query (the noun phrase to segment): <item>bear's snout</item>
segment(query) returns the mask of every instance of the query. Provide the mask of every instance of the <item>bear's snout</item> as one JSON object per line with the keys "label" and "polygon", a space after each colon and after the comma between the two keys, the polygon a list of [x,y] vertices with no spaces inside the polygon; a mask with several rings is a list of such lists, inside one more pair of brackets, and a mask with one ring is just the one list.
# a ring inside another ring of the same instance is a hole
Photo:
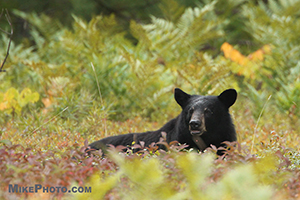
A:
{"label": "bear's snout", "polygon": [[191,134],[194,135],[202,135],[204,132],[205,130],[206,132],[205,127],[201,122],[202,121],[191,120],[189,123],[189,129]]}
{"label": "bear's snout", "polygon": [[194,135],[202,135],[206,130],[204,117],[203,115],[201,116],[198,114],[196,114],[194,113],[191,118],[189,122],[189,129],[191,134]]}
{"label": "bear's snout", "polygon": [[198,130],[200,128],[201,124],[201,122],[200,121],[192,120],[191,120],[189,124],[192,131],[193,130]]}

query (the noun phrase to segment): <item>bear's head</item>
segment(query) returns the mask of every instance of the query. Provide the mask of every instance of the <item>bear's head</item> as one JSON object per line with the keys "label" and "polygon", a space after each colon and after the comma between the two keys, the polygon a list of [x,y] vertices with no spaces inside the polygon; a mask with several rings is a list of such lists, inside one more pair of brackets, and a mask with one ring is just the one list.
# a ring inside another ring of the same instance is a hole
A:
{"label": "bear's head", "polygon": [[[237,92],[233,89],[229,89],[224,91],[218,96],[213,96],[191,95],[186,93],[177,87],[175,90],[175,99],[182,108],[183,118],[185,124],[188,128],[191,135],[194,135],[210,137],[211,133],[222,132],[226,131],[226,129],[230,129],[233,125],[231,119],[228,109],[235,103],[237,96]],[[214,137],[217,136],[213,133]]]}

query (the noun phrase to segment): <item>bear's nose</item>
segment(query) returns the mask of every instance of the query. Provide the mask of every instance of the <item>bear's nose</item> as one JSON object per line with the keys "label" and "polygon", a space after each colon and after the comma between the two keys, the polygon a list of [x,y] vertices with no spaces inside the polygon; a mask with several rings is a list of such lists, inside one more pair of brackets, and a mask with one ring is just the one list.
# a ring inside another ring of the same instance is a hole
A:
{"label": "bear's nose", "polygon": [[189,122],[190,128],[192,130],[199,130],[201,125],[201,122],[197,120],[193,120]]}

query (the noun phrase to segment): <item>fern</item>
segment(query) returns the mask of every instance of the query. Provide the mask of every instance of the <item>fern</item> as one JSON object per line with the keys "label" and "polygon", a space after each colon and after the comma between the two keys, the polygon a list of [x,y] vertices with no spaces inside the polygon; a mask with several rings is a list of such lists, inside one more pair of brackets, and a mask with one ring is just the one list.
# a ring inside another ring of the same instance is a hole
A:
{"label": "fern", "polygon": [[191,55],[193,55],[195,48],[200,48],[203,44],[207,43],[211,39],[220,37],[223,34],[220,30],[222,21],[215,20],[210,16],[214,16],[213,9],[216,2],[215,1],[207,5],[202,8],[197,7],[193,9],[191,8],[186,9],[185,11],[178,20],[176,24],[170,21],[165,20],[152,17],[152,23],[142,27],[147,31],[148,37],[152,42],[152,47],[160,56],[168,58],[171,61],[176,58],[176,59],[187,60],[191,59]]}
{"label": "fern", "polygon": [[37,28],[42,35],[48,39],[54,38],[52,36],[57,33],[57,31],[61,29],[63,27],[61,23],[57,20],[53,20],[49,17],[48,16],[43,14],[39,15],[38,14],[33,12],[34,13],[28,14],[26,13],[18,10],[14,10],[13,13],[18,16],[26,20],[30,23],[36,28]]}
{"label": "fern", "polygon": [[267,56],[262,68],[268,73],[262,73],[258,75],[263,81],[262,88],[266,89],[275,94],[274,98],[274,102],[281,111],[291,113],[292,118],[299,115],[297,111],[294,107],[298,108],[300,104],[296,97],[299,83],[299,61],[298,61],[300,54],[299,48],[300,40],[299,41],[300,33],[300,22],[298,18],[300,6],[300,1],[293,0],[287,1],[275,1],[271,0],[268,4],[264,4],[261,0],[258,7],[253,4],[244,5],[243,10],[243,14],[249,21],[245,23],[249,32],[259,44],[268,44],[272,45],[272,56]]}

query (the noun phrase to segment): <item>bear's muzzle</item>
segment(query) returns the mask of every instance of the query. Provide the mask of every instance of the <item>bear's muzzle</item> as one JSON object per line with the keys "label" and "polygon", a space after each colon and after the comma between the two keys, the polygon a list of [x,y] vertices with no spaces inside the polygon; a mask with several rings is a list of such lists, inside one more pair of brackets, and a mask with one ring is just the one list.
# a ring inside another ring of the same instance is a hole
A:
{"label": "bear's muzzle", "polygon": [[189,122],[189,130],[192,136],[193,135],[201,135],[206,132],[205,119],[203,114],[201,115],[197,113],[193,113],[193,114]]}

